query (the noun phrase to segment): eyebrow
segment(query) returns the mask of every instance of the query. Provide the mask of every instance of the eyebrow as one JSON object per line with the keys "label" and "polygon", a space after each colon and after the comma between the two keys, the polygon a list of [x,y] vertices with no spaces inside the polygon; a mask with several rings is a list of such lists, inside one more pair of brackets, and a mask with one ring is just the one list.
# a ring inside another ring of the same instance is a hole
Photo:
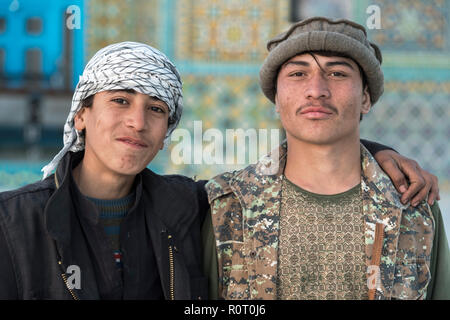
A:
{"label": "eyebrow", "polygon": [[113,94],[119,92],[125,92],[131,94],[136,94],[136,91],[133,89],[113,89],[111,90],[110,90],[105,91],[109,94]]}
{"label": "eyebrow", "polygon": [[[343,61],[331,61],[325,63],[325,67],[331,67],[337,65],[343,65],[348,67],[353,70],[354,70],[353,66],[347,62]],[[299,65],[309,67],[310,65],[310,63],[305,61],[289,61],[283,66],[286,66],[290,64],[297,65]]]}
{"label": "eyebrow", "polygon": [[354,70],[353,66],[349,63],[345,61],[330,61],[325,64],[326,67],[331,67],[337,65],[343,65],[348,67],[353,70]]}
{"label": "eyebrow", "polygon": [[[137,91],[133,89],[113,89],[109,90],[106,90],[107,94],[111,95],[120,92],[125,92],[134,95],[136,95]],[[165,104],[165,102],[160,99],[156,97],[152,96],[149,95],[150,98],[155,101],[161,102]]]}
{"label": "eyebrow", "polygon": [[289,61],[284,64],[284,67],[291,64],[295,65],[299,65],[309,67],[310,65],[310,63],[303,61]]}

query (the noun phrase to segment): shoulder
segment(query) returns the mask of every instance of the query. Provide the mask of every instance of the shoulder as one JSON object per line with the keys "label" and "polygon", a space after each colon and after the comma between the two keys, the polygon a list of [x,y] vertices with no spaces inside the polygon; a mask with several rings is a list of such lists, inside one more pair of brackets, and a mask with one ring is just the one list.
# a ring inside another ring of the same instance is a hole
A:
{"label": "shoulder", "polygon": [[170,175],[159,175],[148,169],[147,169],[142,172],[143,184],[144,182],[145,187],[158,189],[169,188],[174,192],[181,192],[196,193],[201,192],[204,188],[205,180],[196,181],[186,176],[176,174]]}
{"label": "shoulder", "polygon": [[1,192],[0,195],[0,203],[5,203],[13,201],[19,201],[27,199],[39,200],[43,196],[51,193],[55,190],[54,175],[52,175],[44,180],[33,183],[13,190]]}
{"label": "shoulder", "polygon": [[163,175],[159,177],[166,183],[170,186],[174,186],[178,191],[182,193],[186,192],[194,194],[198,199],[201,202],[207,201],[207,197],[205,187],[207,180],[195,180],[186,176],[180,175]]}
{"label": "shoulder", "polygon": [[146,169],[142,173],[144,189],[146,189],[148,193],[154,195],[169,199],[177,198],[177,203],[181,203],[185,202],[189,203],[193,203],[193,199],[198,201],[195,201],[202,209],[208,205],[205,188],[206,180],[202,180],[196,181],[186,176],[174,174],[172,175],[159,175],[150,170]]}
{"label": "shoulder", "polygon": [[34,212],[42,213],[43,212],[48,201],[55,190],[54,175],[50,175],[47,179],[30,184],[17,189],[3,192],[0,193],[0,219],[5,219],[11,221],[20,221],[19,217],[28,215]]}
{"label": "shoulder", "polygon": [[207,182],[205,186],[209,201],[211,203],[216,199],[220,197],[225,196],[232,193],[231,182],[241,176],[244,171],[248,169],[248,167],[243,169],[229,172],[225,172],[214,177]]}
{"label": "shoulder", "polygon": [[185,228],[196,221],[203,221],[209,208],[206,193],[204,186],[206,182],[205,180],[196,181],[188,177],[181,175],[159,175],[147,169],[142,172],[143,195],[142,200],[148,211],[159,216],[166,226],[171,226],[175,230],[181,228]]}
{"label": "shoulder", "polygon": [[403,217],[412,225],[420,226],[424,225],[432,228],[435,223],[435,220],[439,219],[441,213],[439,207],[436,202],[431,208],[426,202],[427,201],[422,201],[422,203],[416,207],[410,206],[403,210]]}

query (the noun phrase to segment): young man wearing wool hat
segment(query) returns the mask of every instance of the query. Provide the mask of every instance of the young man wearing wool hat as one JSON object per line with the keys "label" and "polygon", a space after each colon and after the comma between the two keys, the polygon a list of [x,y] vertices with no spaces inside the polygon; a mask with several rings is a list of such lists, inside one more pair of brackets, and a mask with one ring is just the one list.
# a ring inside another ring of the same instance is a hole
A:
{"label": "young man wearing wool hat", "polygon": [[147,45],[133,42],[123,42],[108,46],[97,52],[87,65],[74,93],[71,110],[65,126],[64,147],[51,163],[44,167],[44,180],[0,195],[0,299],[198,299],[207,297],[207,282],[202,273],[200,227],[208,206],[203,184],[181,176],[160,176],[146,168],[170,136],[180,119],[182,108],[182,86],[180,77],[175,67],[164,54]]}
{"label": "young man wearing wool hat", "polygon": [[220,175],[208,182],[206,188],[211,206],[211,221],[205,225],[207,255],[206,260],[210,260],[211,296],[229,299],[450,299],[450,262],[448,245],[441,214],[437,203],[402,203],[402,196],[379,166],[370,152],[360,143],[359,128],[362,115],[367,113],[383,93],[383,74],[381,68],[381,53],[376,45],[368,41],[364,27],[348,20],[333,21],[322,17],[315,17],[295,24],[286,32],[268,42],[269,53],[261,68],[260,81],[263,92],[275,105],[287,138],[283,144],[256,164],[241,170]]}

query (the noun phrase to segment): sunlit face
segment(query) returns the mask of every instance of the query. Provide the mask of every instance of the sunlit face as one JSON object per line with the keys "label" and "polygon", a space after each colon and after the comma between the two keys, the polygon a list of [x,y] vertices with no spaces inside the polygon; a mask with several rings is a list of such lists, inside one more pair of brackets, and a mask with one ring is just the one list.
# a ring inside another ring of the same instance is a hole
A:
{"label": "sunlit face", "polygon": [[296,139],[315,144],[328,144],[347,137],[359,136],[359,129],[360,115],[368,112],[371,106],[369,93],[366,87],[363,91],[362,78],[358,66],[353,60],[346,58],[333,56],[329,57],[316,55],[317,62],[311,54],[301,54],[292,58],[281,66],[277,80],[277,91],[275,99],[277,112],[279,112],[281,121],[288,139]]}
{"label": "sunlit face", "polygon": [[92,106],[83,108],[75,117],[75,129],[80,130],[85,129],[85,155],[83,159],[83,165],[88,165],[95,169],[99,174],[108,172],[120,175],[135,175],[141,171],[150,163],[157,153],[163,147],[163,143],[168,127],[169,110],[164,102],[133,90],[114,90],[100,92],[95,94]]}

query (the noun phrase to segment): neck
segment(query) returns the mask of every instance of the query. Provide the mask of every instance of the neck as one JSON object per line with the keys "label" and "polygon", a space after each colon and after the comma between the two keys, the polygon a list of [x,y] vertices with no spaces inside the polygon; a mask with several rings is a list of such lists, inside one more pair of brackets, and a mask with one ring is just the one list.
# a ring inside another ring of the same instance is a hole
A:
{"label": "neck", "polygon": [[86,165],[84,159],[72,170],[73,177],[81,193],[86,196],[93,198],[105,200],[110,200],[123,198],[130,193],[135,177],[136,176],[127,176],[117,175],[110,173],[102,173],[101,171]]}
{"label": "neck", "polygon": [[308,143],[288,136],[287,139],[288,146],[285,173],[286,178],[297,185],[306,190],[315,193],[329,195],[345,192],[360,183],[361,175],[360,144],[359,137],[354,138],[349,141],[340,141],[327,145],[321,145]]}

